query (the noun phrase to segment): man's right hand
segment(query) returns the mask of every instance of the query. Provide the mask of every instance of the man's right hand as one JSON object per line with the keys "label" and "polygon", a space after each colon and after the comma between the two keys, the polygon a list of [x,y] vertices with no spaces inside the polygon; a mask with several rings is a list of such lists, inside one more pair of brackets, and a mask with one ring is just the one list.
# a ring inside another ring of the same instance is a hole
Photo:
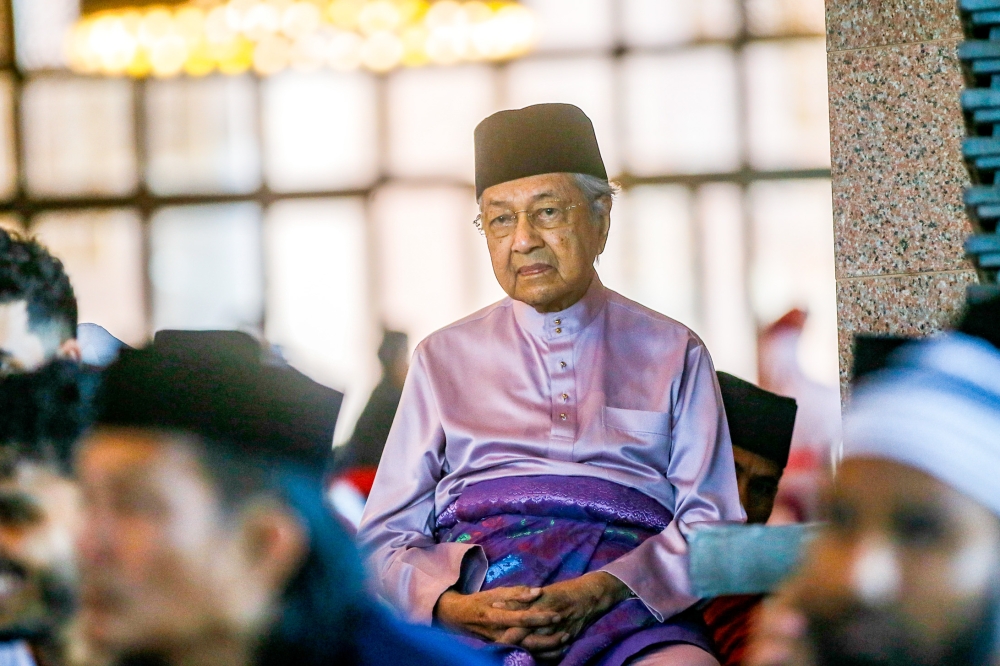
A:
{"label": "man's right hand", "polygon": [[[520,640],[533,631],[557,624],[562,620],[559,614],[549,611],[531,609],[530,605],[542,595],[542,588],[529,588],[525,586],[501,588],[465,595],[449,590],[440,597],[434,611],[434,618],[448,628],[473,634],[491,642],[519,644]],[[548,638],[554,646],[564,642],[560,634],[555,634]]]}

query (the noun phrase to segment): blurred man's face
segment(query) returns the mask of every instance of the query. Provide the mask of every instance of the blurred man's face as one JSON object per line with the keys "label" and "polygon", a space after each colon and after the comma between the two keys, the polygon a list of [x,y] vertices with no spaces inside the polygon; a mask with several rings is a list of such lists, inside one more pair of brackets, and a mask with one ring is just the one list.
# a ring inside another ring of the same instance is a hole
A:
{"label": "blurred man's face", "polygon": [[766,523],[772,511],[783,469],[775,462],[751,451],[734,445],[733,450],[740,500],[747,514],[747,522],[751,524],[761,524]]}
{"label": "blurred man's face", "polygon": [[80,540],[82,621],[84,632],[99,650],[117,654],[170,651],[227,632],[240,623],[241,605],[233,599],[254,583],[245,576],[244,559],[235,530],[231,530],[218,497],[192,447],[181,438],[139,429],[100,429],[83,441],[77,465],[84,505],[84,528]]}
{"label": "blurred man's face", "polygon": [[34,330],[30,325],[27,300],[0,303],[0,376],[17,373],[33,372],[54,359],[80,360],[81,354],[78,342],[75,338],[63,340],[56,325],[45,327],[43,331]]}
{"label": "blurred man's face", "polygon": [[986,663],[973,655],[991,643],[1000,583],[1000,520],[981,505],[918,470],[888,461],[854,459],[843,464],[828,505],[829,526],[813,545],[800,582],[800,604],[809,619],[819,664],[860,665],[933,665]]}
{"label": "blurred man's face", "polygon": [[0,303],[0,374],[8,374],[20,372],[30,372],[40,367],[55,356],[56,349],[31,330],[29,325],[27,300]]}
{"label": "blurred man's face", "polygon": [[[594,262],[605,246],[610,223],[608,214],[597,221],[593,220],[590,206],[570,174],[556,173],[528,177],[495,185],[486,189],[482,196],[482,228],[487,240],[495,275],[500,285],[511,298],[527,303],[540,312],[557,312],[569,307],[584,296],[594,276]],[[521,213],[512,218],[511,214],[520,211],[535,212],[542,224],[532,224],[528,215]],[[516,219],[515,224],[502,224],[500,220]],[[609,199],[606,207],[609,214],[611,203]],[[550,224],[544,221],[552,219],[556,223]]]}
{"label": "blurred man's face", "polygon": [[59,629],[74,612],[77,586],[74,547],[80,526],[79,499],[76,484],[47,466],[21,462],[15,465],[12,476],[0,479],[0,633],[29,637]]}

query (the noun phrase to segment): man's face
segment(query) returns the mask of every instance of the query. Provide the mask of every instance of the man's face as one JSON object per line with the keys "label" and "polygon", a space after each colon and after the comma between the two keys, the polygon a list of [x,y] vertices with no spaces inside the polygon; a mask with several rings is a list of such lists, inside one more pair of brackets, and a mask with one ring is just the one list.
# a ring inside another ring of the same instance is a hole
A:
{"label": "man's face", "polygon": [[[511,298],[527,303],[540,312],[556,312],[571,306],[585,294],[594,276],[594,261],[604,249],[610,224],[608,213],[595,222],[589,204],[569,174],[556,173],[533,176],[499,184],[486,189],[482,197],[482,226],[487,240],[494,272],[500,285]],[[493,223],[504,216],[519,211],[537,212],[540,220],[551,216],[550,211],[565,211],[554,225],[535,225],[526,214],[519,214],[513,226]],[[611,202],[609,198],[605,209],[609,214]]]}
{"label": "man's face", "polygon": [[847,460],[840,470],[828,504],[829,526],[813,545],[799,582],[799,603],[808,618],[819,663],[858,666],[879,664],[888,666],[984,663],[971,656],[992,639],[1000,574],[1000,520],[976,502],[920,471],[887,460]]}
{"label": "man's face", "polygon": [[77,462],[84,509],[84,529],[79,543],[81,574],[81,616],[84,632],[97,648],[115,654],[170,650],[232,627],[233,595],[252,584],[245,578],[238,538],[229,526],[218,497],[192,447],[181,438],[139,429],[101,428],[84,440]]}
{"label": "man's face", "polygon": [[77,581],[74,548],[80,525],[79,500],[76,484],[47,466],[21,461],[14,466],[12,475],[0,480],[0,633],[30,636],[36,633],[60,629],[75,610]]}
{"label": "man's face", "polygon": [[0,375],[34,371],[56,356],[58,349],[58,343],[54,344],[31,330],[29,324],[27,300],[0,303]]}
{"label": "man's face", "polygon": [[733,450],[740,500],[747,514],[747,523],[760,524],[766,523],[772,511],[776,494],[783,470],[777,463],[751,451],[734,445]]}

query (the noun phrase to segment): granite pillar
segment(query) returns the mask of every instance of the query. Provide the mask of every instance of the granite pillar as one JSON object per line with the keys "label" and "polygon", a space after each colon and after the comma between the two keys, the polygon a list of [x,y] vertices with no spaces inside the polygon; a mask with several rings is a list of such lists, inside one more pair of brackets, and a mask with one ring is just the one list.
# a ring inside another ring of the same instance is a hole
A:
{"label": "granite pillar", "polygon": [[965,286],[978,280],[972,265],[964,256],[963,241],[973,231],[962,204],[962,191],[969,179],[960,152],[964,130],[958,98],[963,82],[956,50],[963,37],[954,0],[827,0],[826,5],[835,248],[841,381],[844,388],[851,369],[851,345],[856,332],[924,336],[950,325],[963,306]]}

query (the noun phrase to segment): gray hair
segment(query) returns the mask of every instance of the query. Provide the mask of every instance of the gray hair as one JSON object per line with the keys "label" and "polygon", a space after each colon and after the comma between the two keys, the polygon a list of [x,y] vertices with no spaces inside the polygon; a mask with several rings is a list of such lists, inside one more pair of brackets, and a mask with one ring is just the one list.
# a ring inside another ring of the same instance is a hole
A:
{"label": "gray hair", "polygon": [[620,191],[620,187],[611,181],[588,174],[572,173],[572,177],[578,188],[590,204],[592,218],[595,222],[608,211],[600,200],[605,197],[614,199]]}

